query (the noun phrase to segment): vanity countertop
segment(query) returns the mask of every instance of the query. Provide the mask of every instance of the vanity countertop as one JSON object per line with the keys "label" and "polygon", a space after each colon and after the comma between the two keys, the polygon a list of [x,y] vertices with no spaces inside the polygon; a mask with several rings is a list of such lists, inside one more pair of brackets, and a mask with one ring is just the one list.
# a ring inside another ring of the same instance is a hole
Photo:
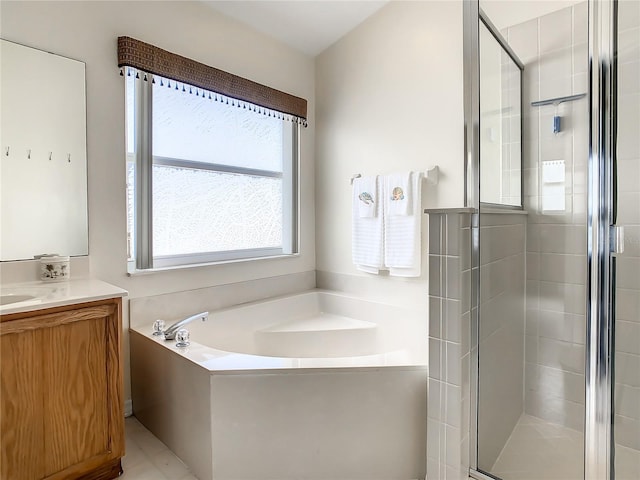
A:
{"label": "vanity countertop", "polygon": [[55,307],[100,300],[116,297],[123,297],[128,295],[127,291],[115,286],[99,280],[90,278],[80,278],[59,282],[47,282],[39,281],[0,285],[0,297],[2,301],[0,308],[0,315],[4,315],[45,309]]}

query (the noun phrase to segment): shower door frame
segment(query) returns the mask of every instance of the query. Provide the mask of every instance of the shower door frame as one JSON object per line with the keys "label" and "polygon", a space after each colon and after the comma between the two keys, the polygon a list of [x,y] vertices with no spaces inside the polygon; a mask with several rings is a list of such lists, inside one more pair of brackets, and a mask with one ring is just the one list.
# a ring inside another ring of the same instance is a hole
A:
{"label": "shower door frame", "polygon": [[[588,0],[589,96],[589,141],[587,209],[587,286],[585,363],[584,480],[614,480],[613,460],[614,313],[615,309],[615,259],[612,255],[614,244],[616,210],[615,200],[616,66],[615,60],[617,27],[617,0]],[[478,0],[463,0],[464,51],[465,185],[465,206],[473,209],[471,224],[471,339],[470,388],[471,395],[469,435],[469,476],[482,480],[491,480],[495,478],[478,471],[478,420],[479,342],[480,240],[480,167],[479,126],[480,122],[479,35],[480,9]]]}

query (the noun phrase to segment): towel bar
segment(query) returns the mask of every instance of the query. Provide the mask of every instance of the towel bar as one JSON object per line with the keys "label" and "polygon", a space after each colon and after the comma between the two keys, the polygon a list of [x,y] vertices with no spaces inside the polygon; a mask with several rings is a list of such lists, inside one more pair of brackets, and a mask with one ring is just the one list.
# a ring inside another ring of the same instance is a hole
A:
{"label": "towel bar", "polygon": [[[424,173],[423,177],[429,184],[433,185],[437,185],[439,180],[439,166],[436,165],[427,169]],[[357,178],[361,178],[362,174],[358,173],[351,176],[350,184],[353,184],[353,181]]]}

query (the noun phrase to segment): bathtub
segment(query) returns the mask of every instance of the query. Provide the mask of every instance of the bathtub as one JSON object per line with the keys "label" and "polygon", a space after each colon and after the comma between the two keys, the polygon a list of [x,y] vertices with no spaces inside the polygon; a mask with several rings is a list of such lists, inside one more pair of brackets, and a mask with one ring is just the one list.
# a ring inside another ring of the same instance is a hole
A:
{"label": "bathtub", "polygon": [[314,290],[300,294],[284,296],[211,312],[208,321],[188,324],[192,345],[182,348],[151,334],[151,323],[130,329],[133,410],[138,419],[180,457],[200,480],[301,480],[397,480],[424,479],[426,459],[426,316],[423,312],[328,291]]}

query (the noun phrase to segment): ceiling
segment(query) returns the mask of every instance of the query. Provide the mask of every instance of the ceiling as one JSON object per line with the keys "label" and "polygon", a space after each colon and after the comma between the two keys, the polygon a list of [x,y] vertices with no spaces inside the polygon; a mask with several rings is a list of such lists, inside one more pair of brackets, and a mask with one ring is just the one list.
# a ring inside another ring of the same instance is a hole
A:
{"label": "ceiling", "polygon": [[243,0],[213,1],[209,0],[202,2],[223,14],[233,18],[285,43],[311,56],[316,56],[387,3],[389,1],[365,0],[291,0],[247,1]]}

